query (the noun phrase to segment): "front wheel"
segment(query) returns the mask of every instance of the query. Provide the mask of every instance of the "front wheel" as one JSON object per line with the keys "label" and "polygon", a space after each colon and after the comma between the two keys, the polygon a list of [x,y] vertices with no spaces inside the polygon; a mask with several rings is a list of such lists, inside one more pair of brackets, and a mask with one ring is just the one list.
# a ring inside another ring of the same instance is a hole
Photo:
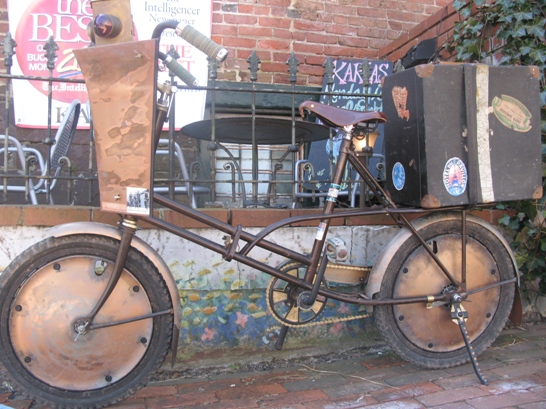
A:
{"label": "front wheel", "polygon": [[[471,341],[476,354],[483,352],[496,338],[505,325],[511,309],[515,288],[514,282],[495,287],[498,282],[514,279],[515,272],[510,254],[505,246],[495,234],[479,223],[467,219],[467,264],[467,292],[488,286],[492,288],[470,295],[462,304],[469,314],[466,324]],[[384,338],[398,355],[410,362],[429,368],[446,368],[467,362],[470,358],[458,325],[452,321],[450,306],[424,303],[375,306],[376,323]],[[413,234],[399,246],[386,269],[379,294],[379,298],[397,298],[444,294],[457,291]],[[461,219],[446,219],[436,221],[418,230],[420,235],[456,280],[461,281]]]}
{"label": "front wheel", "polygon": [[[79,335],[76,329],[93,309],[101,295],[112,272],[120,241],[100,236],[86,235],[75,235],[58,238],[49,238],[31,247],[16,258],[0,276],[0,357],[6,380],[16,389],[38,401],[59,408],[101,408],[125,398],[147,383],[150,377],[162,363],[168,351],[173,325],[172,305],[166,284],[154,265],[142,254],[134,249],[130,250],[121,277],[114,290],[92,323],[96,326]],[[142,318],[156,312],[165,312],[154,317]]]}

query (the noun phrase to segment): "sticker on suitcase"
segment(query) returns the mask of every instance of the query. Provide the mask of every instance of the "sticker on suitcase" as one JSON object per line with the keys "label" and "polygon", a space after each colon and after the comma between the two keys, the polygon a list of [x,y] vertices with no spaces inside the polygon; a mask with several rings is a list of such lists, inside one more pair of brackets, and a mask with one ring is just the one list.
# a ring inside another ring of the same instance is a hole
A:
{"label": "sticker on suitcase", "polygon": [[405,184],[405,170],[403,166],[400,162],[398,162],[394,164],[392,172],[392,179],[394,187],[398,190],[402,190]]}
{"label": "sticker on suitcase", "polygon": [[463,161],[457,157],[454,157],[448,160],[444,168],[443,175],[443,179],[445,187],[449,194],[453,196],[458,196],[465,192],[468,178],[466,167]]}
{"label": "sticker on suitcase", "polygon": [[396,110],[400,119],[404,119],[409,120],[410,116],[410,113],[407,107],[408,92],[406,87],[394,86],[392,90],[392,95]]}
{"label": "sticker on suitcase", "polygon": [[492,106],[490,109],[504,126],[518,132],[527,132],[532,128],[531,123],[531,119],[532,115],[525,105],[515,98],[507,95],[502,95],[500,98],[495,96],[492,101]]}

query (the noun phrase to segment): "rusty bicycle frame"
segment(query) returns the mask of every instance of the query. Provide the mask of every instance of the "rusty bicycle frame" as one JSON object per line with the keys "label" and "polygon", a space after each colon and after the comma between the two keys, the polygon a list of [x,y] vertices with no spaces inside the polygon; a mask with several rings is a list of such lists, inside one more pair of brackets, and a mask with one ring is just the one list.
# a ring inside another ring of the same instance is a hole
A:
{"label": "rusty bicycle frame", "polygon": [[[373,306],[376,326],[394,352],[410,362],[430,368],[446,368],[470,361],[479,380],[486,385],[475,355],[493,343],[509,317],[514,321],[521,314],[516,260],[505,238],[491,225],[468,211],[478,204],[427,209],[397,205],[356,154],[353,142],[387,119],[383,113],[351,111],[306,100],[298,106],[301,116],[311,113],[329,127],[337,129],[343,137],[322,213],[296,216],[277,221],[255,234],[153,192],[153,159],[164,124],[171,114],[176,90],[171,82],[158,83],[158,61],[189,85],[193,77],[170,56],[159,52],[159,40],[164,30],[170,29],[219,63],[226,57],[227,51],[191,27],[173,20],[158,24],[150,40],[132,41],[129,0],[97,0],[93,2],[94,23],[104,35],[118,23],[126,29],[121,37],[96,37],[96,46],[73,51],[86,82],[93,120],[101,210],[123,216],[118,228],[97,222],[68,223],[50,228],[48,237],[18,255],[0,276],[0,359],[9,381],[39,401],[65,408],[104,407],[128,396],[147,383],[166,357],[170,345],[172,364],[176,362],[183,310],[177,283],[169,267],[157,251],[136,235],[139,220],[221,255],[224,260],[242,263],[271,276],[265,297],[268,310],[281,325],[280,331],[265,336],[273,348],[282,349],[289,328],[307,324],[320,316],[329,299],[365,307],[366,314],[338,319],[363,319]],[[334,241],[327,237],[334,220],[376,215],[389,216],[399,228],[372,266],[347,263]],[[299,252],[273,241],[271,234],[284,227],[317,223],[310,253]],[[369,190],[378,204],[349,209],[335,208],[347,164],[358,173],[362,201],[367,205]],[[222,244],[159,217],[153,206],[160,206],[225,234]],[[254,258],[251,252],[258,247],[286,259],[276,267]],[[104,13],[117,12],[121,19]]]}
{"label": "rusty bicycle frame", "polygon": [[[129,65],[121,63],[106,70],[97,65],[97,61],[128,55],[131,59],[146,60],[145,77],[155,79],[155,67],[157,44],[155,40],[136,43],[124,43],[87,52],[78,51],[76,55],[86,78],[95,124],[99,173],[107,173],[109,180],[100,180],[102,209],[124,214],[120,244],[113,274],[101,298],[82,326],[81,331],[93,326],[92,321],[113,290],[122,271],[139,220],[178,236],[220,254],[228,261],[234,260],[264,272],[297,287],[300,294],[297,301],[302,308],[310,308],[319,297],[366,306],[397,305],[418,303],[459,305],[468,295],[516,282],[516,277],[467,291],[466,276],[466,206],[445,207],[440,209],[400,208],[390,200],[387,194],[354,152],[353,138],[369,130],[386,119],[379,113],[355,113],[347,120],[337,120],[342,110],[307,101],[300,106],[300,113],[312,112],[328,125],[342,130],[344,135],[329,192],[322,214],[291,217],[273,224],[255,235],[244,231],[241,225],[233,226],[163,196],[154,194],[149,175],[150,169],[142,172],[148,176],[136,181],[145,189],[150,204],[146,211],[133,214],[122,203],[128,199],[127,186],[134,186],[134,178],[117,174],[125,172],[108,163],[108,171],[101,169],[108,156],[107,151],[115,149],[108,141],[104,146],[104,135],[115,133],[130,134],[137,128],[120,129],[119,124],[120,118],[109,113],[117,111],[104,102],[108,99],[127,98],[120,95],[114,97],[105,90],[104,81],[113,85],[112,78],[119,80],[116,67],[122,71]],[[326,236],[332,220],[365,215],[389,215],[398,226],[407,228],[423,247],[455,290],[442,293],[408,297],[372,298],[361,292],[351,294],[337,291],[322,285],[328,262],[325,246]],[[407,215],[422,215],[436,211],[447,212],[456,211],[461,213],[461,257],[462,263],[461,280],[457,280],[408,220]],[[172,101],[167,87],[158,85],[161,96],[157,104],[154,99],[156,87],[149,82],[127,85],[122,92],[146,93],[145,102],[156,107],[145,119],[145,132],[136,136],[147,141],[143,150],[138,152],[130,151],[128,158],[137,157],[138,166],[143,165],[139,155],[149,155],[143,162],[151,168],[152,156]],[[336,199],[347,163],[353,167],[379,202],[379,206],[347,210],[335,210]],[[282,227],[309,221],[318,221],[317,234],[310,254],[302,254],[268,240],[268,235]],[[204,238],[192,232],[153,216],[154,203],[227,234],[224,245]],[[252,258],[249,254],[254,247],[262,248],[305,266],[306,272],[302,279]],[[274,347],[281,348],[289,327],[284,325]],[[127,111],[145,110],[142,106],[125,101]],[[467,347],[473,363],[476,363],[469,342]],[[163,28],[157,29],[154,38],[159,39]],[[459,324],[464,337],[464,320],[460,319]],[[122,180],[112,187],[111,179]],[[241,241],[247,242],[239,251]],[[176,348],[176,341],[173,336],[173,347]],[[165,311],[154,314],[172,313]]]}

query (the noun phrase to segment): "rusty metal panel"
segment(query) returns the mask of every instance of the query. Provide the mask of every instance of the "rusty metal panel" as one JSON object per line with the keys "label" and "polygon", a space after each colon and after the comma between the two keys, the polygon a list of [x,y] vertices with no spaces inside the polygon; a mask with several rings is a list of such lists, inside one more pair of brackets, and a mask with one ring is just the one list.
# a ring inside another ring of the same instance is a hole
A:
{"label": "rusty metal panel", "polygon": [[137,214],[148,215],[150,211],[150,194],[152,183],[152,146],[155,109],[157,54],[156,40],[141,41],[73,50],[84,76],[90,100],[97,154],[98,176],[102,210],[124,214]]}

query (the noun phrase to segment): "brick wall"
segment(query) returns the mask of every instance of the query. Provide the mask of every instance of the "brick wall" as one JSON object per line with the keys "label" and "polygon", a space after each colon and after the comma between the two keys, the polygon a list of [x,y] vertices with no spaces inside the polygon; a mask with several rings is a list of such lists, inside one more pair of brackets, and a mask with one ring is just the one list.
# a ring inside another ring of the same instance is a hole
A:
{"label": "brick wall", "polygon": [[[379,49],[379,55],[391,61],[395,61],[403,57],[409,49],[421,41],[437,37],[438,45],[440,48],[444,45],[453,32],[454,24],[461,18],[458,12],[451,6],[451,1],[447,6],[439,10],[400,36],[395,40]],[[445,60],[449,59],[450,57],[445,50],[441,50],[440,56]]]}
{"label": "brick wall", "polygon": [[380,55],[380,50],[447,5],[450,0],[261,0],[222,0],[213,2],[213,38],[228,49],[231,56],[220,71],[219,78],[235,81],[247,81],[247,59],[254,49],[262,63],[258,81],[266,83],[288,83],[286,60],[293,51],[300,62],[298,81],[300,85],[322,84],[322,65],[327,57],[359,59],[364,58],[377,59]]}
{"label": "brick wall", "polygon": [[[379,58],[381,49],[402,36],[453,0],[223,0],[213,0],[213,38],[230,50],[230,57],[219,73],[219,78],[236,81],[247,80],[248,64],[246,60],[254,49],[261,60],[261,72],[257,81],[267,83],[288,83],[286,60],[293,51],[300,62],[298,84],[322,84],[322,64],[327,56],[334,58]],[[0,0],[0,41],[4,36],[8,28],[7,0]],[[0,58],[0,69],[4,67]]]}

